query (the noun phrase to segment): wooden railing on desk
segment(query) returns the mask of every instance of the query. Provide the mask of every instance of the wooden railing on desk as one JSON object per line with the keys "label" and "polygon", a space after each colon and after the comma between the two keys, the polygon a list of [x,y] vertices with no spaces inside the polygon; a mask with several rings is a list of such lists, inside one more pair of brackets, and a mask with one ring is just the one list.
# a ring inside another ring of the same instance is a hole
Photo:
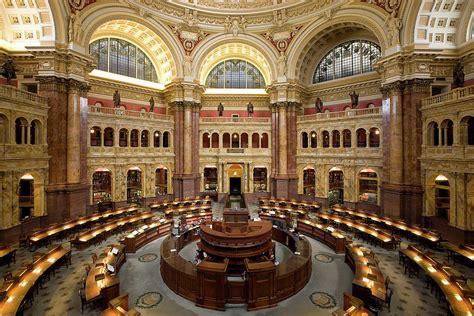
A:
{"label": "wooden railing on desk", "polygon": [[326,225],[308,220],[303,220],[299,219],[297,223],[298,232],[309,236],[310,237],[315,238],[324,243],[328,246],[332,248],[336,253],[341,253],[345,252],[345,248],[347,237],[341,232],[328,225]]}
{"label": "wooden railing on desk", "polygon": [[260,198],[259,201],[259,206],[268,208],[273,206],[282,208],[295,209],[302,209],[304,210],[311,211],[319,209],[321,206],[320,204],[316,202],[306,201],[301,201],[291,200],[272,198],[269,199],[265,198]]}
{"label": "wooden railing on desk", "polygon": [[5,283],[1,291],[3,294],[3,299],[0,303],[0,315],[15,315],[19,308],[22,302],[26,297],[28,293],[40,279],[44,273],[45,273],[56,264],[61,264],[65,259],[67,264],[71,254],[71,250],[65,249],[60,245],[55,247],[46,254],[32,263],[27,265],[26,269],[21,272],[13,281],[12,283]]}
{"label": "wooden railing on desk", "polygon": [[473,307],[469,299],[465,297],[463,291],[462,291],[458,282],[452,280],[452,278],[446,271],[446,267],[435,260],[414,245],[409,245],[406,249],[400,250],[400,254],[405,256],[418,265],[438,286],[444,294],[448,303],[451,307],[454,315],[472,315],[473,311]]}
{"label": "wooden railing on desk", "polygon": [[212,201],[210,197],[206,196],[204,199],[199,197],[193,198],[194,199],[188,198],[189,199],[179,200],[177,199],[173,201],[169,201],[165,200],[160,202],[148,204],[151,209],[165,209],[177,207],[191,206],[195,205],[196,206],[203,206],[208,205],[210,206]]}
{"label": "wooden railing on desk", "polygon": [[148,243],[164,235],[169,234],[173,221],[169,219],[166,220],[163,219],[156,221],[135,230],[126,236],[122,242],[125,246],[125,253],[135,253],[139,248]]}

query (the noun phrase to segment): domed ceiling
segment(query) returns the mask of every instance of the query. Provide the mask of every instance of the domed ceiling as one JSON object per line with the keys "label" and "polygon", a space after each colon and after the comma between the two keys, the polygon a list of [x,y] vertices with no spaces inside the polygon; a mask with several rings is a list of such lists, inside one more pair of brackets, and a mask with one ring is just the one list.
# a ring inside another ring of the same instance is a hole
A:
{"label": "domed ceiling", "polygon": [[[236,11],[248,13],[258,9],[258,12],[263,12],[296,6],[296,5],[305,3],[306,2],[311,2],[307,0],[170,0],[169,2],[205,11],[216,13],[222,12],[223,14],[234,13],[229,11]],[[329,2],[324,0],[322,1],[312,1],[313,2]]]}

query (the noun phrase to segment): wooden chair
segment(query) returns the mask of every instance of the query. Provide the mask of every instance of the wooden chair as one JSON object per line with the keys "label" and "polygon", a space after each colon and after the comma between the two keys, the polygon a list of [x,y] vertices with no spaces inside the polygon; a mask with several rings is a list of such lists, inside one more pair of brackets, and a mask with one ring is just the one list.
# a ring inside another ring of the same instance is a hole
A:
{"label": "wooden chair", "polygon": [[83,289],[79,289],[78,293],[79,293],[81,304],[81,314],[83,314],[84,310],[88,305],[92,305],[95,304],[96,300],[93,300],[88,302],[85,297],[85,294]]}
{"label": "wooden chair", "polygon": [[21,235],[19,238],[19,247],[21,248],[25,248],[29,247],[29,236],[25,235]]}
{"label": "wooden chair", "polygon": [[92,263],[95,263],[97,261],[98,257],[96,253],[92,253],[91,255],[92,259]]}
{"label": "wooden chair", "polygon": [[5,282],[12,281],[13,279],[13,275],[11,271],[7,271],[9,272],[5,272],[3,276],[3,278]]}
{"label": "wooden chair", "polygon": [[88,264],[87,264],[84,266],[85,268],[86,275],[88,275],[91,269],[91,266]]}

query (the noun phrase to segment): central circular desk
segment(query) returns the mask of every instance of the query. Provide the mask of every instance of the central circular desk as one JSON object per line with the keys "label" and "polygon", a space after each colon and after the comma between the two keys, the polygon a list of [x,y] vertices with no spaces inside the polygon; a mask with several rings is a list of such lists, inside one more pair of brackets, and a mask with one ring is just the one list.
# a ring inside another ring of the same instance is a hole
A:
{"label": "central circular desk", "polygon": [[[160,270],[164,281],[170,289],[201,307],[219,310],[225,310],[226,304],[247,304],[247,310],[253,310],[273,307],[279,302],[297,293],[307,284],[311,275],[311,246],[305,238],[300,238],[292,233],[272,226],[270,222],[262,221],[234,224],[209,221],[179,235],[166,237],[161,246],[161,262]],[[198,248],[207,254],[206,258],[197,264],[192,263],[179,255],[180,250],[190,243],[199,239]],[[272,240],[282,243],[294,253],[285,262],[275,263],[273,258],[275,244]]]}

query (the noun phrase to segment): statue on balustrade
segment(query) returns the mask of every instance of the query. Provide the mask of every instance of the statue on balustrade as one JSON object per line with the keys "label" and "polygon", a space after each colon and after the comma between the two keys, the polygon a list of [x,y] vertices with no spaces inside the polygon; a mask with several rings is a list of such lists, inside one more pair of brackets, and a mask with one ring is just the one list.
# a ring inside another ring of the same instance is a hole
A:
{"label": "statue on balustrade", "polygon": [[154,100],[153,96],[152,96],[149,101],[150,106],[149,111],[150,112],[154,112],[155,101]]}
{"label": "statue on balustrade", "polygon": [[458,62],[454,68],[453,71],[453,88],[459,88],[464,86],[464,66],[460,63]]}
{"label": "statue on balustrade", "polygon": [[0,71],[0,75],[6,78],[8,83],[11,79],[16,79],[16,74],[17,68],[16,70],[13,64],[13,60],[9,56],[8,58],[2,65]]}
{"label": "statue on balustrade", "polygon": [[224,108],[223,104],[221,103],[220,102],[217,109],[219,113],[219,117],[222,117],[223,116]]}
{"label": "statue on balustrade", "polygon": [[113,98],[114,108],[119,108],[121,104],[120,93],[116,90],[113,96]]}
{"label": "statue on balustrade", "polygon": [[351,107],[352,109],[356,109],[358,105],[359,98],[359,94],[356,93],[356,91],[352,91],[354,92],[349,93],[349,95],[351,99]]}
{"label": "statue on balustrade", "polygon": [[323,111],[323,102],[319,96],[317,96],[315,102],[316,113],[322,113]]}
{"label": "statue on balustrade", "polygon": [[254,107],[252,103],[250,101],[247,106],[247,110],[248,114],[249,117],[253,117],[254,109]]}

